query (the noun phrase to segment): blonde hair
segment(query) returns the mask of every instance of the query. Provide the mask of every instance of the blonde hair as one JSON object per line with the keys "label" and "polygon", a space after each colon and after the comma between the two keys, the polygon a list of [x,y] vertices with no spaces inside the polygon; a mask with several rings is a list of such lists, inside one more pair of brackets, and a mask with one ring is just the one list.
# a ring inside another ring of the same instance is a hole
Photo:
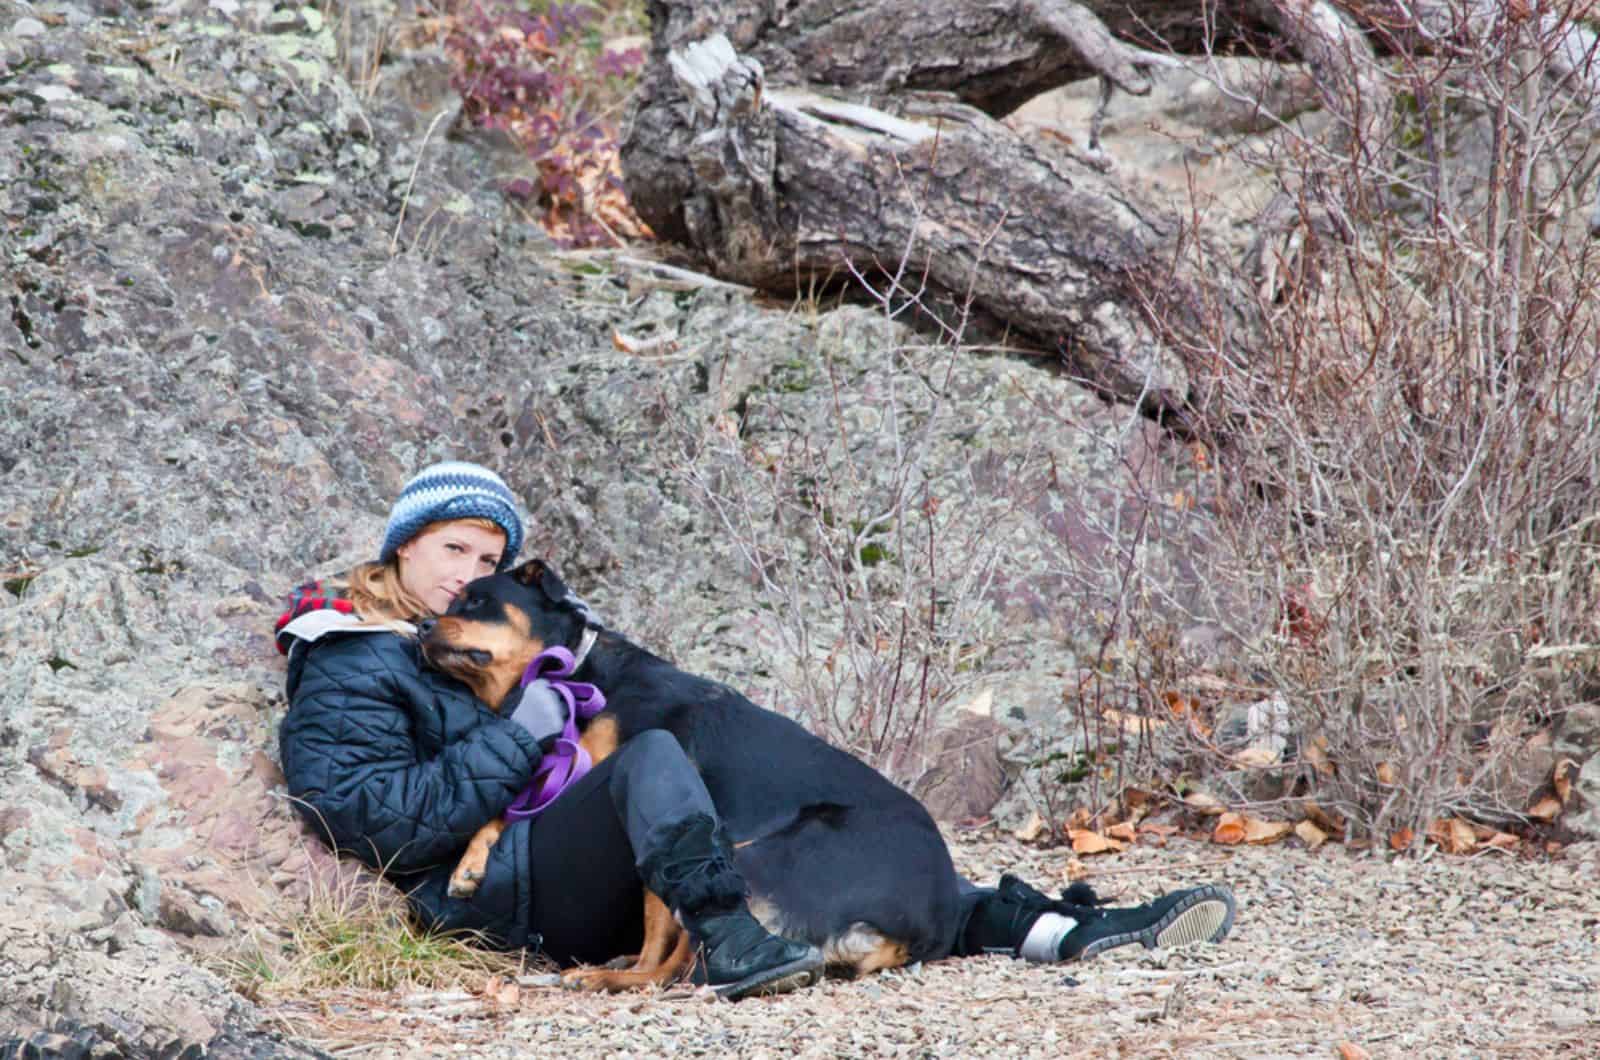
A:
{"label": "blonde hair", "polygon": [[[368,621],[380,623],[397,622],[413,622],[435,614],[428,606],[403,586],[400,573],[400,557],[397,553],[386,561],[364,563],[351,570],[340,586],[349,598],[357,614]],[[448,524],[465,524],[505,534],[505,529],[491,519],[479,517],[458,518],[426,524],[411,540],[437,526]]]}

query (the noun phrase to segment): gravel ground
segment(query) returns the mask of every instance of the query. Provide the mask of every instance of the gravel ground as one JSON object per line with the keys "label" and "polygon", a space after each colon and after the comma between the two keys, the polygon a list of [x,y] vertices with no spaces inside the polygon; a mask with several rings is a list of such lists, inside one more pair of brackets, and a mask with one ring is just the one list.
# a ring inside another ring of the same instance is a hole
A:
{"label": "gravel ground", "polygon": [[[1085,963],[1042,967],[999,957],[946,961],[851,981],[831,981],[791,996],[728,1004],[691,989],[601,997],[569,993],[534,975],[496,992],[331,999],[316,1012],[281,1009],[281,1015],[335,1055],[852,1057],[1275,1056],[1586,1057],[1600,1056],[1600,843],[1569,847],[1552,857],[1532,858],[1493,852],[1471,858],[1402,859],[1328,845],[1314,852],[1287,846],[1228,848],[1176,837],[1160,849],[1144,846],[1088,862],[1092,885],[1123,903],[1208,880],[1231,884],[1241,907],[1234,932],[1223,944],[1152,953],[1127,947]],[[1068,856],[989,832],[950,836],[959,869],[985,883],[1012,869],[1048,891],[1060,889]]]}

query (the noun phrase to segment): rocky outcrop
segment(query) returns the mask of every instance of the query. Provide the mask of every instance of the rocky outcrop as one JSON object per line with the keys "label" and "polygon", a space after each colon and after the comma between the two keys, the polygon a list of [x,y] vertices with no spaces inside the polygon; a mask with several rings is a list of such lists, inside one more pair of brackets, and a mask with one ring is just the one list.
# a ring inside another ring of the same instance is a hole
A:
{"label": "rocky outcrop", "polygon": [[[998,752],[1059,737],[1062,684],[1097,647],[1079,618],[1118,591],[1129,528],[1141,533],[1140,572],[1179,598],[1201,595],[1179,497],[1186,473],[1154,426],[1097,399],[1048,366],[994,354],[953,357],[862,307],[760,306],[737,289],[672,283],[619,257],[564,257],[499,194],[520,160],[494,139],[458,128],[444,58],[428,48],[384,52],[377,26],[399,15],[378,2],[349,6],[347,16],[250,0],[179,0],[167,5],[0,2],[0,677],[0,1051],[105,1055],[289,1055],[309,1051],[272,1033],[209,959],[329,873],[330,861],[286,809],[275,751],[283,671],[268,634],[283,592],[307,574],[335,571],[372,555],[391,499],[413,469],[452,456],[500,469],[532,514],[527,554],[548,556],[614,624],[671,656],[778,704],[798,680],[758,572],[782,569],[780,550],[752,557],[701,487],[747,473],[757,485],[812,446],[869,498],[892,493],[909,453],[947,518],[947,544],[999,542],[990,578],[968,594],[972,627],[940,702],[983,702],[932,743],[922,789],[952,817],[983,814],[1005,788]],[[834,643],[832,588],[799,586],[819,644]],[[717,439],[771,456],[771,464],[720,459]]]}
{"label": "rocky outcrop", "polygon": [[[517,160],[494,141],[457,128],[443,57],[426,49],[372,59],[371,35],[336,36],[318,9],[280,10],[270,3],[176,3],[160,9],[0,3],[0,214],[6,251],[0,278],[0,581],[0,1008],[5,1047],[134,1055],[281,1049],[205,960],[328,868],[285,807],[274,751],[283,672],[268,635],[282,593],[305,574],[340,569],[371,554],[392,495],[417,466],[452,455],[500,468],[534,515],[528,552],[550,556],[617,623],[693,665],[768,694],[777,687],[751,627],[763,611],[715,516],[685,484],[677,429],[743,415],[754,438],[837,429],[836,418],[881,424],[887,411],[928,418],[924,367],[889,355],[909,338],[866,309],[821,316],[758,308],[736,290],[662,290],[601,262],[569,274],[539,231],[505,206],[499,189]],[[931,474],[944,477],[986,451],[997,469],[1036,403],[1072,419],[1074,467],[1102,464],[1093,435],[1131,426],[1062,377],[994,358],[957,365],[948,424],[927,437]],[[1015,636],[995,648],[1016,664],[1006,703],[1017,719],[1047,716],[1066,637],[1044,625],[1055,647]],[[995,609],[1038,623],[1045,542],[1016,544]],[[882,386],[839,398],[827,366],[853,380],[882,372]],[[627,353],[615,332],[670,336],[656,354]],[[1010,504],[1005,483],[990,477],[973,504]],[[862,457],[887,436],[867,431],[849,444]],[[353,8],[352,24],[395,15]],[[1155,436],[1132,423],[1140,447]]]}

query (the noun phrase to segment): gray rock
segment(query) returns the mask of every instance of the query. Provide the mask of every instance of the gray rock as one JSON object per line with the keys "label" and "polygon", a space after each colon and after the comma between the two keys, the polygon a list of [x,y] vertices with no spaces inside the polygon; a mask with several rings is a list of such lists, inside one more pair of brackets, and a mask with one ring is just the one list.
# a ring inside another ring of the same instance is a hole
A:
{"label": "gray rock", "polygon": [[[1194,483],[1157,428],[1035,362],[945,349],[867,307],[761,305],[729,287],[675,287],[611,255],[561,256],[498,193],[521,160],[494,137],[455,128],[448,65],[438,53],[384,54],[385,0],[350,3],[344,63],[314,9],[227,0],[179,0],[138,25],[160,67],[141,60],[113,3],[68,5],[65,22],[47,26],[14,0],[0,0],[0,212],[12,237],[0,280],[0,888],[0,1052],[34,1038],[100,1052],[295,1055],[306,1050],[268,1034],[253,1006],[195,959],[303,895],[331,864],[284,806],[275,745],[284,673],[269,630],[291,585],[372,557],[392,498],[416,467],[444,457],[474,459],[500,470],[529,509],[528,555],[549,556],[618,629],[872,755],[950,818],[1025,814],[1024,776],[1071,776],[1089,761],[1070,689],[1100,657],[1130,569],[1184,619],[1183,650],[1212,657],[1229,649],[1217,613],[1249,626],[1250,592],[1200,577],[1193,559],[1206,540],[1205,514],[1165,501]],[[889,703],[915,687],[915,740],[868,746],[861,703]],[[936,588],[938,629],[925,639],[900,619]],[[662,339],[650,352],[623,352],[616,333]],[[1570,746],[1594,747],[1569,713]],[[1579,792],[1598,783],[1587,755]],[[988,717],[953,712],[983,699]]]}

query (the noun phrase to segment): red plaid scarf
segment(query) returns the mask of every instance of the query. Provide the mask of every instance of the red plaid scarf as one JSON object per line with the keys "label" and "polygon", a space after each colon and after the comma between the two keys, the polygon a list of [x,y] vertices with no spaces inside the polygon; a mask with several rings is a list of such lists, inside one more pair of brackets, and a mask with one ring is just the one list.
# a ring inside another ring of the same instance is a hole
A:
{"label": "red plaid scarf", "polygon": [[346,614],[354,613],[353,605],[348,599],[328,593],[320,580],[312,580],[298,587],[289,595],[287,608],[274,625],[275,641],[280,654],[287,654],[291,638],[283,636],[283,630],[290,622],[304,614],[321,609],[331,609]]}

